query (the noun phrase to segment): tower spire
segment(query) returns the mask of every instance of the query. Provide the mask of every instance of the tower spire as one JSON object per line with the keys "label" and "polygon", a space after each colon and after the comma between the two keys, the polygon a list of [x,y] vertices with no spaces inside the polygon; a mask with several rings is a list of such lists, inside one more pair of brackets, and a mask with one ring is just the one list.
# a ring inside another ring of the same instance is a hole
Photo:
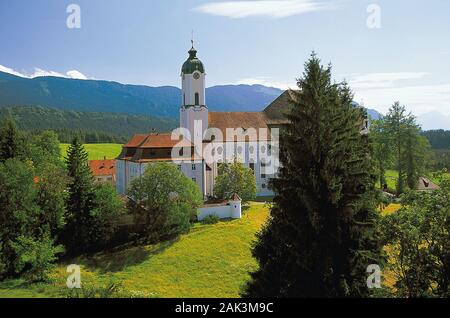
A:
{"label": "tower spire", "polygon": [[196,54],[197,52],[195,48],[194,47],[194,32],[192,29],[191,42],[192,46],[190,50],[188,52],[190,57],[188,58],[190,59],[194,59],[196,58]]}

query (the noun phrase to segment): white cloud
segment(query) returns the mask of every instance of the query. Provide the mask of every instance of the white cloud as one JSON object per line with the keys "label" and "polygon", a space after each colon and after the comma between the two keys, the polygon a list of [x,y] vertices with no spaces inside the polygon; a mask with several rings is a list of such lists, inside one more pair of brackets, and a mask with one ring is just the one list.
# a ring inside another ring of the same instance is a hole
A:
{"label": "white cloud", "polygon": [[1,65],[0,66],[0,72],[4,72],[7,73],[24,78],[28,78],[30,79],[38,77],[50,76],[54,77],[58,77],[74,79],[80,79],[85,80],[89,78],[79,71],[75,70],[70,70],[68,71],[64,74],[54,71],[50,71],[44,70],[40,68],[35,67],[33,73],[29,75],[24,73],[19,72],[5,66]]}
{"label": "white cloud", "polygon": [[365,88],[357,88],[350,86],[355,91],[355,101],[363,100],[365,105],[369,107],[373,107],[381,112],[386,113],[390,106],[396,101],[397,101],[406,106],[408,110],[412,111],[414,115],[419,115],[433,111],[438,111],[446,115],[450,115],[450,83],[448,84],[422,85],[415,85],[387,87]]}
{"label": "white cloud", "polygon": [[249,85],[263,85],[267,87],[271,87],[278,88],[284,90],[286,90],[290,88],[293,89],[297,88],[297,86],[295,82],[290,83],[281,81],[273,81],[273,79],[269,77],[256,77],[254,78],[246,78],[238,80],[235,84],[238,85],[244,84]]}
{"label": "white cloud", "polygon": [[[375,109],[385,114],[395,101],[399,101],[408,108],[407,109],[420,118],[424,114],[432,112],[438,112],[445,116],[450,116],[450,83],[428,84],[422,82],[433,74],[425,72],[378,72],[380,73],[352,74],[346,76],[350,86],[355,94],[354,100],[358,102],[363,101],[365,106]],[[279,88],[284,90],[289,88],[293,89],[297,88],[295,81],[289,82],[268,77],[241,78],[234,84],[246,84],[251,85],[258,84],[266,86]],[[447,124],[444,128],[450,129]]]}
{"label": "white cloud", "polygon": [[366,106],[374,108],[385,114],[395,101],[398,101],[405,106],[416,115],[437,111],[445,115],[450,115],[450,84],[445,83],[433,84],[423,84],[424,80],[432,74],[425,72],[382,72],[378,73],[358,74],[349,74],[348,79],[349,85],[354,92],[356,101],[363,101]]}
{"label": "white cloud", "polygon": [[287,17],[315,11],[330,10],[337,8],[337,1],[319,2],[315,0],[255,0],[251,1],[226,1],[204,4],[192,10],[216,16],[222,16],[236,19],[250,17],[263,17],[275,19]]}
{"label": "white cloud", "polygon": [[380,88],[384,88],[393,87],[400,83],[397,82],[408,80],[420,79],[430,74],[429,73],[423,72],[389,72],[385,73],[378,73],[358,74],[354,74],[350,75],[350,79],[348,81],[350,85],[353,89],[361,89]]}

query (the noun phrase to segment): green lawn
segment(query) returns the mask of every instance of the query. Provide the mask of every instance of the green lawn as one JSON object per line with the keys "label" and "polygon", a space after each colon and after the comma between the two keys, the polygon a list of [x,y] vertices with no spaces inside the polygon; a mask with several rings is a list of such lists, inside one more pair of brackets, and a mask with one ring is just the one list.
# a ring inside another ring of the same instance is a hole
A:
{"label": "green lawn", "polygon": [[53,275],[55,283],[51,284],[28,285],[19,280],[11,280],[0,284],[0,297],[62,297],[67,276],[66,269],[66,264],[79,264],[82,268],[82,282],[87,286],[93,285],[104,286],[111,281],[120,282],[123,287],[132,292],[139,292],[149,296],[158,297],[238,297],[240,289],[249,277],[248,272],[256,269],[257,264],[251,255],[251,244],[257,232],[268,216],[268,206],[262,203],[254,202],[240,220],[224,221],[211,225],[196,224],[190,232],[176,240],[154,245],[128,248],[109,253],[100,253],[88,258],[82,257],[63,264],[59,264]]}
{"label": "green lawn", "polygon": [[[115,159],[120,153],[122,149],[122,144],[85,144],[84,146],[89,156],[89,160],[98,160],[106,158],[107,159]],[[62,156],[65,158],[69,144],[61,144],[60,147]]]}
{"label": "green lawn", "polygon": [[399,171],[393,170],[387,170],[385,175],[386,181],[387,184],[389,189],[391,189],[395,190],[397,186],[398,172]]}
{"label": "green lawn", "polygon": [[[387,170],[386,173],[386,179],[388,187],[389,188],[395,190],[396,188],[397,181],[398,177],[398,171],[394,170]],[[434,183],[439,184],[439,181],[432,177],[431,173],[427,174],[427,175]],[[445,175],[446,177],[450,177],[450,173],[446,173]],[[377,187],[379,187],[379,182],[377,182]]]}

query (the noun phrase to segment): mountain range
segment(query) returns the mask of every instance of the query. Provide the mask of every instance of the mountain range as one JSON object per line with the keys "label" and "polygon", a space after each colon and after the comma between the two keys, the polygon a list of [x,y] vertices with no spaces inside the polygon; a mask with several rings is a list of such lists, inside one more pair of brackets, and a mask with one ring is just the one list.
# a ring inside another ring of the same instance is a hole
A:
{"label": "mountain range", "polygon": [[[138,85],[126,85],[115,82],[95,80],[80,80],[55,77],[37,77],[32,79],[20,77],[6,73],[0,72],[0,106],[43,106],[65,110],[119,113],[147,115],[161,117],[178,118],[181,99],[181,89],[170,86],[153,87]],[[267,87],[260,85],[224,85],[207,88],[207,105],[211,111],[260,111],[281,94],[282,90]]]}
{"label": "mountain range", "polygon": [[[62,110],[104,113],[118,113],[156,117],[164,117],[170,120],[178,119],[181,100],[181,90],[173,86],[152,87],[141,85],[129,85],[116,82],[100,80],[81,80],[56,77],[46,77],[24,78],[0,71],[0,107],[17,106],[42,106]],[[280,95],[283,91],[277,88],[260,85],[222,85],[206,88],[206,102],[210,111],[261,111]],[[426,113],[418,117],[418,122],[426,129],[450,129],[450,118],[438,113]],[[378,119],[381,115],[377,110],[369,108],[368,113],[372,119]]]}

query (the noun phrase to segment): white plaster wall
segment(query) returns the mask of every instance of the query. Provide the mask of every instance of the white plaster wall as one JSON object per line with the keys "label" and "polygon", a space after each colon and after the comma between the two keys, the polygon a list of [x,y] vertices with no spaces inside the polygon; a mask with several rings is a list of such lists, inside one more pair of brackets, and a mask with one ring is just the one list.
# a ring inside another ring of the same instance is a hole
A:
{"label": "white plaster wall", "polygon": [[198,80],[194,79],[193,74],[186,74],[182,75],[182,105],[195,105],[195,93],[199,93],[199,105],[206,105],[205,96],[206,74],[200,73],[200,77]]}
{"label": "white plaster wall", "polygon": [[124,177],[125,179],[124,172],[124,161],[122,160],[116,160],[116,190],[118,194],[125,194],[125,182]]}
{"label": "white plaster wall", "polygon": [[230,206],[231,218],[236,219],[241,218],[241,201],[229,201]]}
{"label": "white plaster wall", "polygon": [[211,215],[215,215],[221,219],[230,218],[231,218],[231,207],[229,206],[210,206],[212,207],[208,207],[198,208],[198,220],[200,221],[207,217]]}
{"label": "white plaster wall", "polygon": [[[215,152],[217,153],[217,148],[219,147],[224,148],[225,153],[224,157],[229,159],[233,158],[233,154],[236,154],[241,162],[243,162],[245,167],[250,167],[250,163],[249,160],[253,159],[254,165],[254,173],[256,181],[257,191],[257,196],[267,196],[274,195],[274,192],[268,189],[270,178],[273,178],[275,174],[270,173],[266,172],[265,179],[262,175],[265,168],[261,166],[261,160],[260,155],[258,149],[261,145],[260,143],[251,143],[247,142],[243,143],[238,143],[228,142],[222,147],[222,144],[214,144]],[[238,151],[241,146],[241,152]],[[233,152],[228,152],[232,150],[233,148]],[[213,165],[217,167],[217,164]]]}

